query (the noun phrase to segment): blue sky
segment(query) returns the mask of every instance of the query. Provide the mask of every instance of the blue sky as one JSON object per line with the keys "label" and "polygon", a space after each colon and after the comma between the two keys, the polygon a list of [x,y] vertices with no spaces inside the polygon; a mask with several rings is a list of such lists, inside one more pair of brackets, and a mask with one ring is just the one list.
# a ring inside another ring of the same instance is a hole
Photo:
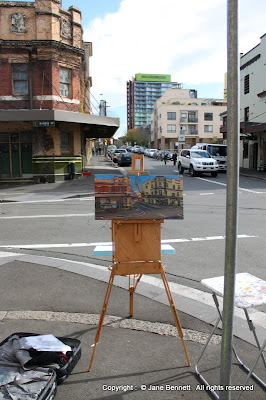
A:
{"label": "blue sky", "polygon": [[[176,0],[101,0],[62,0],[62,7],[67,9],[72,5],[79,7],[82,13],[82,23],[84,31],[84,40],[93,43],[93,55],[90,60],[90,73],[93,85],[91,89],[93,110],[98,106],[101,98],[107,101],[109,116],[120,117],[120,126],[118,136],[126,133],[126,81],[130,79],[137,73],[171,74],[172,80],[183,84],[183,88],[197,89],[199,98],[223,98],[224,76],[227,69],[227,35],[226,31],[227,23],[227,0],[192,0],[186,1]],[[266,0],[239,0],[239,52],[244,54],[260,42],[260,37],[266,33],[265,17],[266,13]]]}

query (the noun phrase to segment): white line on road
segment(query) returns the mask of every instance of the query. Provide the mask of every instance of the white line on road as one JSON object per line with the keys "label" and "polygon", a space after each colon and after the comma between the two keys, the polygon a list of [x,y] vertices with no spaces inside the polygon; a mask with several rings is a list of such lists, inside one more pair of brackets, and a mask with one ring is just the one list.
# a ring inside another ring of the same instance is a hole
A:
{"label": "white line on road", "polygon": [[214,193],[200,193],[201,196],[210,195],[214,195]]}
{"label": "white line on road", "polygon": [[[213,183],[218,185],[227,186],[225,183],[223,183],[215,181],[209,179],[198,177],[196,179],[202,180],[204,181]],[[260,194],[266,194],[266,191],[260,192],[262,191],[256,191],[239,187],[239,190],[246,191],[251,193]]]}
{"label": "white line on road", "polygon": [[[0,248],[19,248],[23,249],[44,248],[52,248],[75,247],[86,247],[105,246],[112,245],[112,242],[95,242],[93,243],[66,243],[52,244],[54,243],[48,244],[18,244],[20,245],[10,244],[0,245]],[[165,239],[160,242],[162,243],[178,243],[189,242],[208,241],[221,240],[225,240],[225,236],[214,236],[210,237],[194,238],[187,239],[181,238],[183,239]],[[243,234],[244,235],[238,235],[238,239],[247,238],[257,238],[258,236],[251,235],[247,235]]]}
{"label": "white line on road", "polygon": [[10,200],[6,200],[3,202],[2,203],[0,199],[0,206],[1,204],[5,206],[10,205],[24,204],[41,203],[47,203],[71,201],[75,200],[84,201],[90,201],[94,200],[94,196],[92,197],[85,197],[81,198],[77,197],[65,198],[65,199],[41,200],[36,200],[22,201]]}
{"label": "white line on road", "polygon": [[44,218],[59,218],[78,217],[82,217],[93,216],[96,214],[92,213],[87,213],[89,214],[71,214],[53,215],[41,215],[23,216],[12,216],[0,217],[0,219],[25,219]]}

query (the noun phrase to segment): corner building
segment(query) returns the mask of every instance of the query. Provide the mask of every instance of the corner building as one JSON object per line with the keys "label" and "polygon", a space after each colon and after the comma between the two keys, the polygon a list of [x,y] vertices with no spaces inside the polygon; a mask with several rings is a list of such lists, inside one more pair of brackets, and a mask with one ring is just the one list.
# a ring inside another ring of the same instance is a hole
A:
{"label": "corner building", "polygon": [[92,43],[83,41],[83,32],[81,22],[81,11],[73,5],[67,10],[62,7],[60,0],[35,0],[35,2],[0,1],[0,172],[0,180],[17,180],[30,179],[36,182],[43,181],[54,182],[70,178],[70,166],[74,164],[75,177],[79,177],[88,161],[88,141],[93,138],[111,138],[119,126],[119,119],[96,116],[91,114],[89,97],[92,80],[89,74],[89,59],[92,54]]}

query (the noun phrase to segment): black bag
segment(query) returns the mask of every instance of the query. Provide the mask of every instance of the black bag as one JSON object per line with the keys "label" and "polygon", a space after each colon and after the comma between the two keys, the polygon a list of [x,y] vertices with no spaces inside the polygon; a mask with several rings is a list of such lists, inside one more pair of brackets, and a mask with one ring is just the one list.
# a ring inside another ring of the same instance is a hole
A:
{"label": "black bag", "polygon": [[71,347],[71,351],[69,351],[65,354],[55,352],[37,351],[33,349],[24,350],[19,348],[19,339],[31,336],[38,336],[39,334],[20,332],[11,335],[0,343],[0,394],[4,395],[6,399],[16,399],[20,400],[29,398],[39,400],[52,400],[56,392],[56,385],[62,383],[69,375],[77,363],[81,356],[81,342],[77,339],[61,337],[56,337],[63,343]]}

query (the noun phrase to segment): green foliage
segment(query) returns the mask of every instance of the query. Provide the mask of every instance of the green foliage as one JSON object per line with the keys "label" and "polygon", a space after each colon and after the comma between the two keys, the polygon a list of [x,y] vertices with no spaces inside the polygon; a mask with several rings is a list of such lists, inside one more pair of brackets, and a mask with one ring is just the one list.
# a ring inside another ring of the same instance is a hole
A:
{"label": "green foliage", "polygon": [[149,142],[149,133],[148,129],[140,128],[135,128],[128,131],[125,137],[127,142],[132,146],[136,144],[136,145],[143,146],[148,146]]}
{"label": "green foliage", "polygon": [[219,138],[217,138],[216,136],[212,138],[208,138],[204,139],[205,142],[211,144],[223,144],[223,139]]}

